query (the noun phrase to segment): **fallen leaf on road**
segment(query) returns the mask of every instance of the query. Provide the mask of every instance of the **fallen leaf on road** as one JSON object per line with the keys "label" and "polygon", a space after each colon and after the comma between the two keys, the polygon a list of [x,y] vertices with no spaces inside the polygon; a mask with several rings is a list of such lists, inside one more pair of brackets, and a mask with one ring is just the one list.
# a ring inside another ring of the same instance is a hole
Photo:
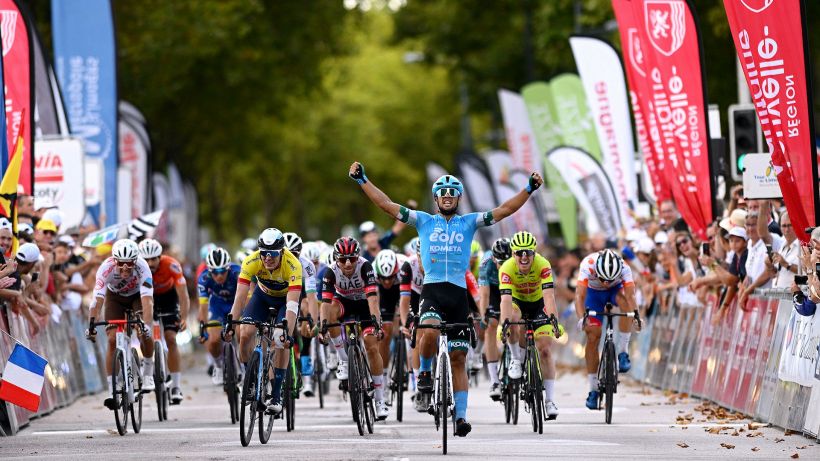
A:
{"label": "fallen leaf on road", "polygon": [[761,449],[757,447],[753,447],[751,450],[754,452],[756,452],[760,450]]}
{"label": "fallen leaf on road", "polygon": [[92,439],[94,437],[91,435],[86,435],[87,440],[88,439]]}
{"label": "fallen leaf on road", "polygon": [[656,429],[650,429],[649,432],[658,432],[658,430]]}
{"label": "fallen leaf on road", "polygon": [[743,433],[743,432],[747,431],[745,429],[741,427],[739,430],[739,432]]}
{"label": "fallen leaf on road", "polygon": [[684,442],[678,442],[677,445],[678,446],[681,448],[687,448],[690,446]]}
{"label": "fallen leaf on road", "polygon": [[763,435],[763,433],[759,431],[755,431],[757,432],[751,432],[746,435],[746,437],[752,438],[753,437],[762,437]]}
{"label": "fallen leaf on road", "polygon": [[686,430],[690,427],[686,426],[683,426],[682,429],[684,430]]}
{"label": "fallen leaf on road", "polygon": [[809,446],[797,446],[799,447],[795,447],[798,449],[805,449]]}
{"label": "fallen leaf on road", "polygon": [[107,432],[112,435],[118,435],[120,434],[116,431],[111,429],[107,429]]}
{"label": "fallen leaf on road", "polygon": [[769,424],[754,422],[749,422],[747,426],[749,430],[757,430],[761,428],[768,427],[771,425]]}
{"label": "fallen leaf on road", "polygon": [[738,436],[740,435],[739,431],[736,430],[730,435],[734,436]]}
{"label": "fallen leaf on road", "polygon": [[728,449],[734,449],[735,447],[735,445],[733,445],[725,443],[721,443],[720,445],[725,448]]}
{"label": "fallen leaf on road", "polygon": [[799,458],[799,454],[797,453],[795,453],[791,455],[792,460],[793,459],[795,459]]}
{"label": "fallen leaf on road", "polygon": [[775,443],[779,443],[785,441],[785,439],[779,438],[775,438]]}
{"label": "fallen leaf on road", "polygon": [[794,431],[787,429],[784,431],[784,435],[787,436],[789,436],[798,432]]}

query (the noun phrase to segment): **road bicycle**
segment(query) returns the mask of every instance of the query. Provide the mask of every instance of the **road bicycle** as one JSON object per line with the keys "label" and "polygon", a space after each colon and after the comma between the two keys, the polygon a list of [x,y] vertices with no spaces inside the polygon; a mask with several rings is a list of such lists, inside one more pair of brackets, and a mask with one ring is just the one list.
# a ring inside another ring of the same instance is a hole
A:
{"label": "road bicycle", "polygon": [[390,369],[389,373],[390,379],[389,406],[395,402],[397,421],[401,422],[403,417],[403,397],[408,388],[407,351],[407,346],[404,337],[399,329],[393,337],[392,357],[390,363]]}
{"label": "road bicycle", "polygon": [[281,328],[283,332],[288,332],[286,319],[276,325],[271,322],[248,320],[232,320],[231,315],[228,314],[225,325],[225,330],[229,330],[235,325],[253,325],[256,329],[256,345],[246,366],[240,405],[240,439],[243,446],[248,446],[250,442],[257,417],[259,421],[259,439],[262,444],[266,444],[270,437],[275,416],[274,414],[266,415],[266,402],[272,394],[269,372],[271,368],[274,355],[274,331]]}
{"label": "road bicycle", "polygon": [[[285,414],[286,428],[288,432],[293,431],[295,427],[295,400],[300,398],[303,385],[300,362],[296,358],[295,348],[291,347],[289,353],[288,365],[284,382],[283,397],[283,410]],[[307,321],[311,330],[313,326],[313,318],[309,315],[305,317],[297,317],[296,322]]]}
{"label": "road bicycle", "polygon": [[[221,355],[223,379],[223,390],[226,394],[228,401],[231,424],[235,424],[240,418],[239,411],[240,401],[239,403],[240,390],[239,388],[242,383],[241,367],[236,350],[236,339],[232,337],[230,341],[226,341],[223,330],[220,335],[222,339],[222,351]],[[204,325],[202,336],[206,341],[209,335],[207,329],[213,327],[222,327],[223,325],[219,320],[211,320]]]}
{"label": "road bicycle", "polygon": [[155,315],[159,320],[153,324],[152,334],[154,345],[154,368],[155,394],[159,421],[165,421],[168,417],[168,408],[170,404],[170,390],[169,383],[171,379],[167,361],[168,351],[164,336],[164,319],[168,317],[174,317],[178,314],[173,313],[156,313]]}
{"label": "road bicycle", "polygon": [[359,434],[363,437],[365,430],[372,435],[375,418],[372,377],[362,341],[362,325],[375,325],[378,329],[378,324],[372,320],[361,321],[356,319],[329,324],[323,321],[322,332],[325,337],[329,328],[341,326],[348,355],[348,378],[346,386],[341,386],[343,391],[349,394],[353,418],[356,423]]}
{"label": "road bicycle", "polygon": [[559,329],[557,320],[552,313],[549,317],[541,319],[525,319],[513,322],[506,320],[502,328],[502,338],[506,338],[508,329],[514,325],[523,325],[526,329],[525,335],[526,341],[525,357],[523,363],[523,375],[521,379],[521,399],[524,400],[531,417],[533,431],[542,434],[543,430],[543,420],[548,419],[555,419],[555,417],[547,417],[544,399],[544,393],[539,352],[535,344],[534,333],[538,328],[544,325],[552,325],[554,333]]}
{"label": "road bicycle", "polygon": [[622,317],[633,318],[640,331],[641,325],[641,320],[638,311],[622,313],[612,313],[614,306],[610,303],[606,303],[603,313],[595,310],[589,310],[585,313],[584,322],[585,324],[588,317],[600,314],[606,318],[606,330],[604,342],[598,369],[598,379],[599,399],[598,408],[601,409],[601,404],[603,399],[605,414],[605,420],[607,424],[611,424],[612,416],[612,411],[614,406],[613,395],[617,392],[618,378],[618,366],[616,358],[614,339],[613,317]]}
{"label": "road bicycle", "polygon": [[455,419],[450,417],[454,414],[452,371],[449,353],[448,331],[456,329],[467,329],[469,332],[471,347],[475,347],[475,334],[472,323],[449,323],[442,321],[438,324],[418,324],[413,327],[411,347],[416,348],[416,334],[419,329],[433,329],[439,331],[437,360],[434,370],[435,382],[433,390],[432,404],[428,410],[433,416],[437,431],[441,426],[442,434],[442,453],[447,455],[447,430],[446,426],[448,418],[452,419],[452,428],[455,435]]}
{"label": "road bicycle", "polygon": [[504,408],[505,420],[507,424],[511,423],[517,425],[519,415],[520,387],[519,381],[510,377],[508,371],[512,357],[509,344],[505,343],[502,351],[498,373],[501,396],[501,401]]}
{"label": "road bicycle", "polygon": [[135,348],[131,347],[132,335],[135,326],[140,329],[145,328],[142,320],[132,312],[127,312],[127,318],[119,320],[106,320],[98,322],[90,321],[89,331],[94,331],[97,326],[116,325],[116,350],[114,358],[112,374],[112,397],[114,401],[114,409],[115,421],[118,432],[121,436],[127,432],[128,420],[130,414],[131,425],[135,433],[140,433],[142,418],[142,386],[143,380],[141,359]]}

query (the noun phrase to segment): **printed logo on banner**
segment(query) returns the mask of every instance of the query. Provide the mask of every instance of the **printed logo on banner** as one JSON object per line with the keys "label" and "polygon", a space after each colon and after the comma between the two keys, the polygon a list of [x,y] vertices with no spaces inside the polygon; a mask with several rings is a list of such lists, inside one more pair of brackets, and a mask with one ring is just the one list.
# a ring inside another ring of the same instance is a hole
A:
{"label": "printed logo on banner", "polygon": [[35,159],[35,182],[63,182],[64,177],[63,172],[63,164],[60,156],[49,151],[45,156]]}
{"label": "printed logo on banner", "polygon": [[741,4],[743,4],[746,8],[755,13],[759,13],[763,11],[767,8],[774,3],[774,0],[740,0]]}
{"label": "printed logo on banner", "polygon": [[2,33],[2,55],[5,57],[12,48],[14,43],[18,12],[9,10],[3,10],[0,14],[0,30]]}
{"label": "printed logo on banner", "polygon": [[638,29],[634,28],[630,28],[628,31],[629,42],[628,44],[630,63],[634,70],[642,77],[646,77],[645,66],[645,59]]}
{"label": "printed logo on banner", "polygon": [[667,56],[674,54],[683,44],[686,33],[686,3],[681,0],[673,2],[653,0],[649,0],[644,4],[646,32],[654,48],[659,52]]}

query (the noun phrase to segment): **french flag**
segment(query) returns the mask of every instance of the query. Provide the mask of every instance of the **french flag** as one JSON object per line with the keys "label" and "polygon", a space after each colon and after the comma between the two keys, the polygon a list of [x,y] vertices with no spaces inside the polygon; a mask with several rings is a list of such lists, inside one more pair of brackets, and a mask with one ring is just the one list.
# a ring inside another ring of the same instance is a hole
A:
{"label": "french flag", "polygon": [[0,399],[27,409],[35,413],[39,407],[41,394],[44,382],[44,373],[47,361],[29,349],[18,343],[15,347],[6,364],[0,383]]}

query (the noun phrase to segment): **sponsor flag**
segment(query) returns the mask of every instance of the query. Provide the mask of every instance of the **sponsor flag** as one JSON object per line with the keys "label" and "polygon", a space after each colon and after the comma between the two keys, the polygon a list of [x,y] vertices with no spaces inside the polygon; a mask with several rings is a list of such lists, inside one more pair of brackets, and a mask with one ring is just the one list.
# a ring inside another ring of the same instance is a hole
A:
{"label": "sponsor flag", "polygon": [[80,137],[84,140],[86,155],[91,158],[101,160],[103,164],[102,176],[104,185],[101,204],[92,205],[88,208],[95,220],[100,221],[103,214],[108,223],[117,222],[117,177],[118,161],[116,59],[113,19],[110,0],[78,0],[70,2],[59,0],[52,0],[52,20],[55,66],[62,93],[68,102],[67,111],[72,134]]}
{"label": "sponsor flag", "polygon": [[25,141],[21,132],[18,136],[13,155],[0,183],[0,212],[10,220],[12,224],[13,243],[10,254],[15,256],[19,243],[17,236],[18,228],[17,205],[19,180],[23,159],[24,145]]}
{"label": "sponsor flag", "polygon": [[[6,170],[9,158],[8,131],[5,129],[0,129],[0,175],[3,175]],[[3,61],[4,60],[0,59],[0,100],[5,100],[5,91]],[[6,110],[0,110],[0,127],[7,127],[6,118]]]}
{"label": "sponsor flag", "polygon": [[644,0],[630,2],[633,13],[642,27],[638,27],[644,46],[643,50],[660,140],[666,155],[665,162],[666,179],[671,186],[673,198],[682,216],[694,234],[705,240],[707,227],[713,219],[714,183],[709,156],[710,145],[706,111],[704,77],[699,33],[695,17],[686,0]]}
{"label": "sponsor flag", "polygon": [[523,87],[521,93],[527,109],[540,155],[544,156],[543,165],[548,192],[552,194],[553,201],[558,215],[565,246],[570,249],[576,248],[578,244],[577,227],[577,202],[560,174],[551,162],[546,159],[546,152],[557,146],[564,144],[550,86],[545,82],[534,82]]}
{"label": "sponsor flag", "polygon": [[629,113],[629,106],[622,64],[616,50],[605,40],[593,37],[572,36],[569,40],[591,112],[602,152],[602,164],[614,187],[620,207],[622,221],[630,228],[635,223],[630,212],[637,204],[637,182],[634,157],[634,143]]}
{"label": "sponsor flag", "polygon": [[128,181],[130,196],[131,194],[130,209],[123,218],[129,217],[133,218],[144,214],[149,208],[150,175],[149,170],[151,151],[151,144],[144,117],[138,109],[126,101],[119,101],[119,158],[120,166],[126,168],[130,173]]}
{"label": "sponsor flag", "polygon": [[586,98],[582,83],[578,75],[568,73],[559,75],[550,81],[550,87],[558,117],[562,139],[564,145],[577,147],[592,155],[595,160],[600,162],[601,158],[600,145]]}
{"label": "sponsor flag", "polygon": [[32,412],[36,412],[39,408],[40,398],[44,383],[45,367],[49,362],[21,344],[17,343],[14,348],[5,366],[0,384],[0,399],[27,409]]}
{"label": "sponsor flag", "polygon": [[[537,145],[525,103],[522,97],[514,92],[502,89],[498,93],[501,108],[504,121],[507,143],[514,168],[510,171],[517,176],[525,175],[525,182],[533,171],[543,173],[542,156]],[[532,193],[532,198],[516,214],[521,213],[523,219],[530,223],[529,228],[520,226],[519,230],[529,230],[539,242],[545,242],[548,236],[546,220],[546,207],[542,195],[544,191],[540,189]],[[512,183],[520,185],[520,178],[516,178]]]}
{"label": "sponsor flag", "polygon": [[[69,132],[65,111],[59,90],[56,86],[52,68],[44,53],[39,35],[36,29],[32,23],[31,30],[33,57],[35,101],[34,120],[35,138],[40,139],[44,136],[54,136],[58,135],[67,136]],[[36,161],[38,144],[34,143],[34,148]]]}
{"label": "sponsor flag", "polygon": [[85,167],[82,141],[77,138],[64,137],[52,139],[42,139],[35,141],[35,196],[49,198],[54,205],[58,207],[63,216],[62,230],[81,225],[85,217]]}
{"label": "sponsor flag", "polygon": [[820,221],[820,210],[818,206],[818,167],[815,149],[811,86],[808,77],[811,64],[809,57],[804,2],[797,0],[723,0],[738,56],[755,105],[763,133],[766,139],[783,197],[798,236],[805,242],[808,238],[803,229]]}
{"label": "sponsor flag", "polygon": [[610,239],[617,239],[619,231],[623,228],[619,206],[614,189],[608,177],[597,160],[590,154],[576,147],[560,146],[548,152],[547,156],[560,172],[572,191],[579,203],[586,211],[590,232],[600,230]]}
{"label": "sponsor flag", "polygon": [[[31,194],[33,190],[33,164],[31,152],[32,144],[33,110],[32,77],[33,71],[29,24],[16,0],[0,0],[0,34],[2,36],[3,72],[5,89],[4,96],[5,103],[7,140],[17,140],[20,134],[23,138],[23,153],[19,176],[19,183],[23,188],[24,193]],[[23,120],[26,115],[30,120]]]}
{"label": "sponsor flag", "polygon": [[639,146],[656,201],[660,202],[672,198],[672,194],[665,172],[665,153],[661,140],[654,110],[654,103],[651,96],[651,86],[648,79],[645,46],[639,29],[642,25],[638,21],[629,2],[621,0],[613,0],[612,4],[619,27],[623,57],[626,64],[625,68],[629,87],[629,95],[635,122],[638,141]]}

